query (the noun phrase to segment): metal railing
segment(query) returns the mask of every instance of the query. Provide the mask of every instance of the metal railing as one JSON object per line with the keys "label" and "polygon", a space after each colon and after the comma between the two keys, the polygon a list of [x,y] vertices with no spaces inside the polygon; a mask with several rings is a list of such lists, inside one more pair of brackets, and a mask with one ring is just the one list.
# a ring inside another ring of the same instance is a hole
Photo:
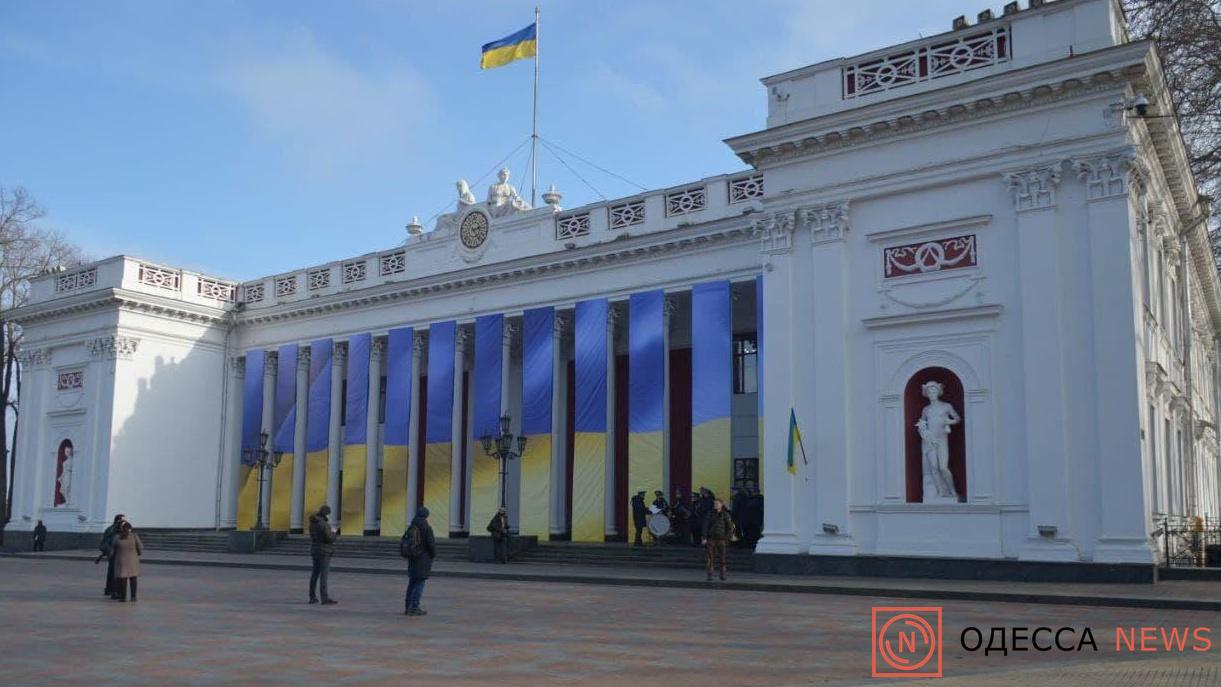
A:
{"label": "metal railing", "polygon": [[1221,567],[1221,517],[1207,515],[1201,516],[1162,515],[1155,519],[1155,535],[1159,541],[1163,567]]}

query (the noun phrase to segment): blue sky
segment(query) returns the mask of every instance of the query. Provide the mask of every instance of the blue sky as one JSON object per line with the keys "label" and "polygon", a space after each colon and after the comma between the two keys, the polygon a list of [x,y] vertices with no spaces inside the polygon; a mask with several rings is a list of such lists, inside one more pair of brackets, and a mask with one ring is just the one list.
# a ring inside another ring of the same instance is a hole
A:
{"label": "blue sky", "polygon": [[[0,186],[25,185],[49,210],[45,225],[60,230],[96,258],[125,253],[236,279],[249,279],[393,246],[405,238],[403,226],[413,213],[425,220],[454,200],[454,180],[467,177],[481,198],[488,182],[472,183],[529,136],[532,69],[528,61],[481,73],[478,47],[530,24],[534,3],[514,0],[448,2],[271,0],[248,2],[6,0],[0,4]],[[759,77],[947,30],[953,17],[1001,6],[957,0],[843,2],[786,0],[684,2],[551,0],[542,5],[540,136],[650,189],[744,168],[720,140],[762,128],[766,103]],[[540,153],[540,187],[555,182],[570,208],[599,197],[547,152]],[[608,198],[631,194],[637,188],[577,163],[575,170]],[[529,193],[525,147],[510,161],[514,183]]]}

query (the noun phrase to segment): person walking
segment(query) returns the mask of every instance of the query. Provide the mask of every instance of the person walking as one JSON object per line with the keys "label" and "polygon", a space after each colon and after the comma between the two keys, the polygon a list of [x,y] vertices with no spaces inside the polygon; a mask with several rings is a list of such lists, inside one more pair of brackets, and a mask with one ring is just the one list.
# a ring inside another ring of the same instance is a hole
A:
{"label": "person walking", "polygon": [[643,546],[642,534],[647,524],[647,508],[645,502],[645,492],[642,490],[632,497],[631,504],[633,518],[633,522],[635,529],[635,546]]}
{"label": "person walking", "polygon": [[728,543],[733,533],[734,525],[729,513],[725,510],[723,502],[719,499],[714,499],[712,510],[708,515],[703,525],[703,542],[705,546],[706,572],[707,580],[711,582],[715,559],[719,556],[720,571],[720,580],[726,580],[727,570],[727,551]]}
{"label": "person walking", "polygon": [[331,511],[330,506],[323,504],[316,513],[310,516],[309,529],[311,544],[310,550],[312,562],[312,568],[309,586],[309,604],[319,604],[319,598],[315,591],[321,591],[321,605],[334,605],[339,602],[329,596],[328,587],[329,566],[334,552],[335,532],[328,520]]}
{"label": "person walking", "polygon": [[491,534],[494,550],[494,558],[497,563],[507,564],[510,532],[506,509],[502,507],[497,510],[487,527],[487,531]]}
{"label": "person walking", "polygon": [[403,536],[401,544],[401,553],[408,561],[408,571],[409,581],[405,595],[405,614],[411,616],[422,616],[428,613],[420,607],[420,601],[436,555],[435,538],[433,530],[427,519],[430,513],[427,507],[421,507]]}
{"label": "person walking", "polygon": [[117,598],[117,591],[115,583],[115,561],[113,555],[113,540],[125,518],[124,514],[116,514],[111,525],[104,530],[99,546],[99,554],[93,563],[97,564],[104,558],[108,560],[106,582],[104,594],[112,598]]}
{"label": "person walking", "polygon": [[134,531],[130,522],[124,521],[119,530],[112,540],[112,560],[114,560],[116,593],[115,600],[122,602],[128,601],[128,591],[130,587],[130,601],[134,603],[137,599],[137,584],[139,573],[139,557],[142,553],[142,543],[138,535]]}
{"label": "person walking", "polygon": [[47,529],[42,520],[38,520],[33,532],[33,551],[37,552],[45,550],[45,543],[47,535]]}

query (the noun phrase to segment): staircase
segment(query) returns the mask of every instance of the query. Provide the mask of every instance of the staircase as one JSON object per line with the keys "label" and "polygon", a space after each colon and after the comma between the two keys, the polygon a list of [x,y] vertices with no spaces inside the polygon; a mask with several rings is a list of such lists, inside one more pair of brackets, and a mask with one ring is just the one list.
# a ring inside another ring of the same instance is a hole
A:
{"label": "staircase", "polygon": [[228,533],[220,531],[182,530],[159,530],[155,529],[145,530],[137,530],[143,546],[146,550],[157,551],[175,551],[213,553],[228,553]]}
{"label": "staircase", "polygon": [[[563,542],[541,542],[538,546],[522,553],[515,560],[522,563],[628,567],[643,568],[669,568],[702,569],[705,563],[703,548],[675,545],[633,547],[623,543],[594,544]],[[742,572],[753,571],[751,550],[731,548],[728,557],[730,570]]]}
{"label": "staircase", "polygon": [[[340,536],[335,545],[337,559],[400,559],[399,538],[363,537],[346,537]],[[272,548],[266,549],[262,553],[281,555],[299,555],[308,559],[310,548],[309,536],[300,535],[290,535],[285,538],[278,540]],[[438,539],[436,543],[437,551],[437,560],[448,561],[468,561],[467,539]]]}

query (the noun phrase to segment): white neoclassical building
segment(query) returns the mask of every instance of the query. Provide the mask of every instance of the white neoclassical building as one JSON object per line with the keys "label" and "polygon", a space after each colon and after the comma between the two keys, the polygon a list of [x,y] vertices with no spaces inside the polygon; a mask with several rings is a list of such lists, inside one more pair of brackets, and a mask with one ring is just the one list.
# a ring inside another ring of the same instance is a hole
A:
{"label": "white neoclassical building", "polygon": [[[28,529],[40,518],[54,531],[97,532],[120,510],[145,527],[248,528],[261,518],[274,529],[296,529],[321,502],[334,507],[345,535],[396,535],[417,507],[427,504],[441,533],[480,533],[499,496],[497,466],[479,442],[508,414],[511,432],[528,437],[525,454],[510,464],[505,496],[516,527],[544,538],[596,541],[628,536],[629,498],[638,491],[761,489],[766,519],[755,559],[760,568],[859,571],[988,558],[1001,567],[1147,572],[1160,553],[1152,534],[1160,517],[1219,514],[1217,410],[1221,290],[1176,119],[1153,45],[1129,40],[1120,7],[1112,0],[1030,1],[935,36],[764,78],[768,112],[764,128],[726,141],[751,169],[576,209],[561,209],[558,193],[531,210],[503,178],[486,191],[462,186],[453,212],[393,248],[240,283],[123,255],[37,279],[31,304],[14,314],[27,334],[13,528]],[[259,509],[258,451],[278,456]],[[790,450],[793,422],[803,439]]]}

